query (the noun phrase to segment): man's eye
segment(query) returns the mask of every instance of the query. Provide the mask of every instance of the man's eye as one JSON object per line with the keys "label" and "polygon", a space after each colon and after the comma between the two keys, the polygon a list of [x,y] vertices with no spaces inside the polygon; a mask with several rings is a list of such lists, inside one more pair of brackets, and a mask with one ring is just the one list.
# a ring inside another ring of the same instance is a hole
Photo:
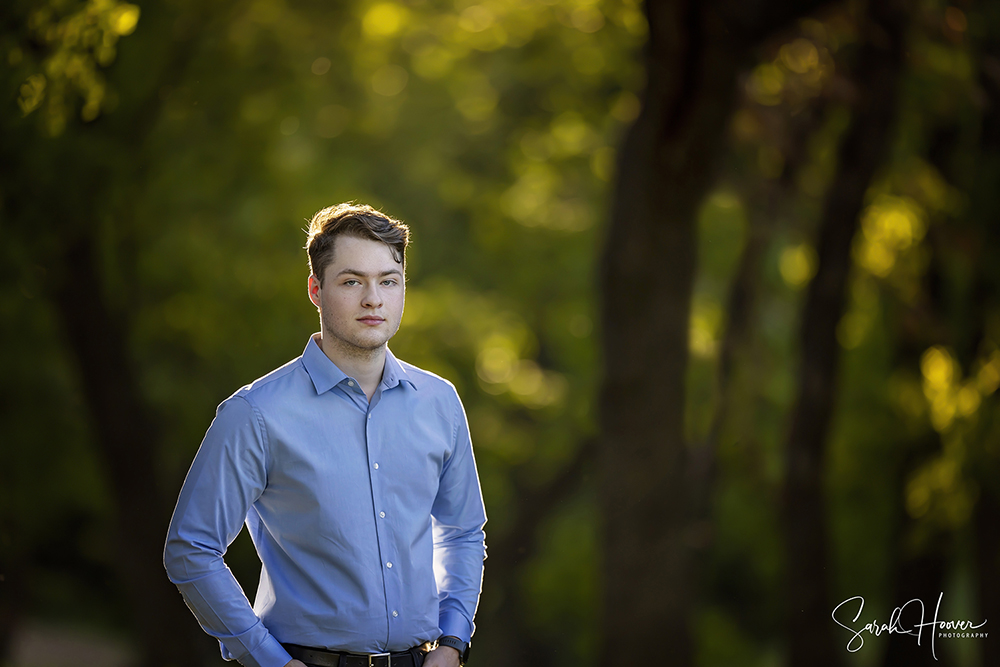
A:
{"label": "man's eye", "polygon": [[345,285],[352,285],[359,284],[358,280],[350,279],[344,282]]}
{"label": "man's eye", "polygon": [[387,286],[396,284],[396,281],[392,279],[387,279],[382,281],[382,284]]}

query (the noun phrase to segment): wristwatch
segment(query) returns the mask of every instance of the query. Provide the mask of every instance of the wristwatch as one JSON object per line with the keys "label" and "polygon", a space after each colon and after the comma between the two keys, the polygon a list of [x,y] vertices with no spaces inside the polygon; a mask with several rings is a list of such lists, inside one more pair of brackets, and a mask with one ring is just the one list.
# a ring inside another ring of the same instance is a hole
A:
{"label": "wristwatch", "polygon": [[437,641],[437,646],[447,646],[456,649],[460,655],[460,665],[465,665],[470,654],[471,642],[465,642],[454,636],[442,636]]}

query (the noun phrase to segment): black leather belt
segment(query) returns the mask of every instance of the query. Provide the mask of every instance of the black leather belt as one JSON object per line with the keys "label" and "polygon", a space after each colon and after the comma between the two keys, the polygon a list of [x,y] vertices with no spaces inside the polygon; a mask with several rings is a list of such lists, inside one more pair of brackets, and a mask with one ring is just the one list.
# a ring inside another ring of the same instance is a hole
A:
{"label": "black leather belt", "polygon": [[430,648],[429,644],[424,644],[405,651],[388,653],[372,654],[340,653],[322,649],[291,644],[282,644],[292,658],[316,667],[420,667],[422,660],[418,661],[415,654],[423,655]]}

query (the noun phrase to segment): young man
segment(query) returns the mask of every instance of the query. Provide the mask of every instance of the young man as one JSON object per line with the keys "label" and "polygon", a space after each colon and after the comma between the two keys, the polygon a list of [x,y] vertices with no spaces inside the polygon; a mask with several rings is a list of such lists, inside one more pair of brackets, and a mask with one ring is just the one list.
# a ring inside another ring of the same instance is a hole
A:
{"label": "young man", "polygon": [[[311,271],[307,293],[320,312],[321,332],[312,336],[301,356],[236,392],[221,404],[184,482],[168,532],[164,558],[167,572],[206,632],[220,640],[223,656],[251,667],[456,667],[466,659],[483,572],[485,515],[464,409],[451,383],[395,358],[386,346],[399,327],[404,305],[407,226],[367,206],[343,204],[319,211],[311,221],[307,246]],[[245,522],[263,565],[253,608],[224,562],[223,555]]]}

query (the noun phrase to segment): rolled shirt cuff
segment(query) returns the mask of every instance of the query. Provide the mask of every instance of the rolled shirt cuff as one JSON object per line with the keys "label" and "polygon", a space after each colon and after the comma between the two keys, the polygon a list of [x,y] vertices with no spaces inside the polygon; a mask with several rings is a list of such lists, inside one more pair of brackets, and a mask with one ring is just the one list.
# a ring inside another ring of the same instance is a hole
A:
{"label": "rolled shirt cuff", "polygon": [[452,610],[442,611],[439,616],[439,627],[441,632],[441,636],[453,636],[458,638],[465,642],[470,642],[474,627],[463,615],[456,611]]}
{"label": "rolled shirt cuff", "polygon": [[226,646],[224,640],[220,639],[222,657],[227,660],[236,660],[245,667],[283,667],[293,659],[273,635],[268,634],[262,643],[250,651],[241,656],[235,656]]}

